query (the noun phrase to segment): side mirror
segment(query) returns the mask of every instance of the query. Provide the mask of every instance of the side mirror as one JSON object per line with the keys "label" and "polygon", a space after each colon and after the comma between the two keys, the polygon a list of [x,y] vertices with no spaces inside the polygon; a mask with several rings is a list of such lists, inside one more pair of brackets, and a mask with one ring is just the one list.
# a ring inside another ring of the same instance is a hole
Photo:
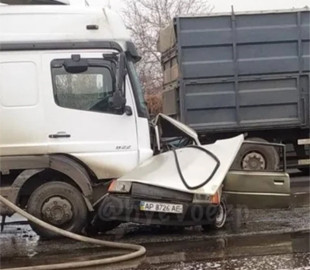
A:
{"label": "side mirror", "polygon": [[110,100],[110,103],[113,108],[118,111],[122,111],[123,113],[126,103],[126,99],[123,95],[121,91],[117,90],[113,93],[113,95]]}
{"label": "side mirror", "polygon": [[125,112],[124,111],[126,104],[126,98],[124,97],[123,90],[124,81],[125,73],[125,60],[126,56],[124,52],[120,52],[118,61],[117,65],[116,76],[116,86],[113,95],[110,100],[111,106],[116,110],[121,112]]}
{"label": "side mirror", "polygon": [[122,92],[124,82],[125,74],[126,65],[125,60],[126,60],[126,56],[124,52],[121,52],[119,55],[118,63],[117,67],[116,78],[116,91],[120,91],[121,94]]}
{"label": "side mirror", "polygon": [[124,110],[126,115],[129,116],[131,116],[133,114],[132,109],[130,106],[125,106]]}

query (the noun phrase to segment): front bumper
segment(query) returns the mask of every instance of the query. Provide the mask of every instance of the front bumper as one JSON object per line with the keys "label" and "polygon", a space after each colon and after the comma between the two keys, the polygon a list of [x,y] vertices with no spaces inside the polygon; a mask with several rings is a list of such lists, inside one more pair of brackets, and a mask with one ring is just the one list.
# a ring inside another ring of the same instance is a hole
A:
{"label": "front bumper", "polygon": [[[134,198],[130,195],[112,194],[108,194],[104,199],[101,204],[98,211],[98,215],[101,220],[107,221],[116,220],[124,222],[131,222],[147,224],[160,225],[183,226],[190,226],[211,224],[214,223],[218,209],[218,205],[210,204],[195,204],[188,202],[173,201],[153,199],[149,197]],[[183,204],[183,213],[181,214],[157,212],[145,211],[140,210],[140,201],[149,201],[161,203]]]}

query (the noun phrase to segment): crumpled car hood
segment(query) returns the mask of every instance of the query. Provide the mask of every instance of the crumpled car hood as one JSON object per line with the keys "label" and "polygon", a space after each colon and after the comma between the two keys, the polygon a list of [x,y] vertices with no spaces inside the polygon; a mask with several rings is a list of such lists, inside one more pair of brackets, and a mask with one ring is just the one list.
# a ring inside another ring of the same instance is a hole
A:
{"label": "crumpled car hood", "polygon": [[117,180],[124,181],[136,182],[155,186],[185,192],[214,195],[221,185],[239,150],[244,140],[244,136],[240,135],[229,139],[218,140],[213,144],[198,146],[181,148],[174,151],[169,151],[152,157],[141,164],[132,171]]}

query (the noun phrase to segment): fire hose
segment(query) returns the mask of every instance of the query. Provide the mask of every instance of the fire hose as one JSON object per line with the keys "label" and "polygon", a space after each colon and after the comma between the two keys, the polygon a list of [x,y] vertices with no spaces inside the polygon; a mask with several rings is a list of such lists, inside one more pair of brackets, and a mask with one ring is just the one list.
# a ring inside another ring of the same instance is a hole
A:
{"label": "fire hose", "polygon": [[88,267],[102,265],[120,262],[130,260],[142,256],[146,253],[146,249],[142,246],[133,244],[113,242],[91,238],[73,233],[59,228],[49,224],[31,215],[0,195],[0,202],[10,208],[30,221],[44,228],[59,234],[66,237],[79,241],[92,244],[113,248],[129,250],[133,250],[134,251],[124,255],[115,256],[107,258],[101,259],[82,261],[53,264],[33,266],[12,268],[4,268],[7,270],[38,270],[71,269],[75,269],[84,267]]}

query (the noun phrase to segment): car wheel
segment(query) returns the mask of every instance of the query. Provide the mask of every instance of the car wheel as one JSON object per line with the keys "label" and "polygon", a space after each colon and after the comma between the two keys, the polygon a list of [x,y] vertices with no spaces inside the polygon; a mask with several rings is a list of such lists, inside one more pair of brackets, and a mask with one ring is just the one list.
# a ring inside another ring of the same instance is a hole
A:
{"label": "car wheel", "polygon": [[227,208],[225,200],[222,200],[220,203],[214,222],[210,224],[202,225],[202,228],[207,231],[207,230],[214,229],[219,229],[223,228],[226,222],[227,216]]}
{"label": "car wheel", "polygon": [[[71,185],[67,183],[52,181],[54,182],[49,182],[37,188],[31,195],[27,204],[27,211],[34,216],[50,224],[65,230],[75,233],[80,233],[86,224],[87,222],[88,210],[81,192]],[[33,223],[29,223],[36,233],[44,238],[53,238],[60,237],[60,235],[54,232],[52,232],[44,228]]]}

